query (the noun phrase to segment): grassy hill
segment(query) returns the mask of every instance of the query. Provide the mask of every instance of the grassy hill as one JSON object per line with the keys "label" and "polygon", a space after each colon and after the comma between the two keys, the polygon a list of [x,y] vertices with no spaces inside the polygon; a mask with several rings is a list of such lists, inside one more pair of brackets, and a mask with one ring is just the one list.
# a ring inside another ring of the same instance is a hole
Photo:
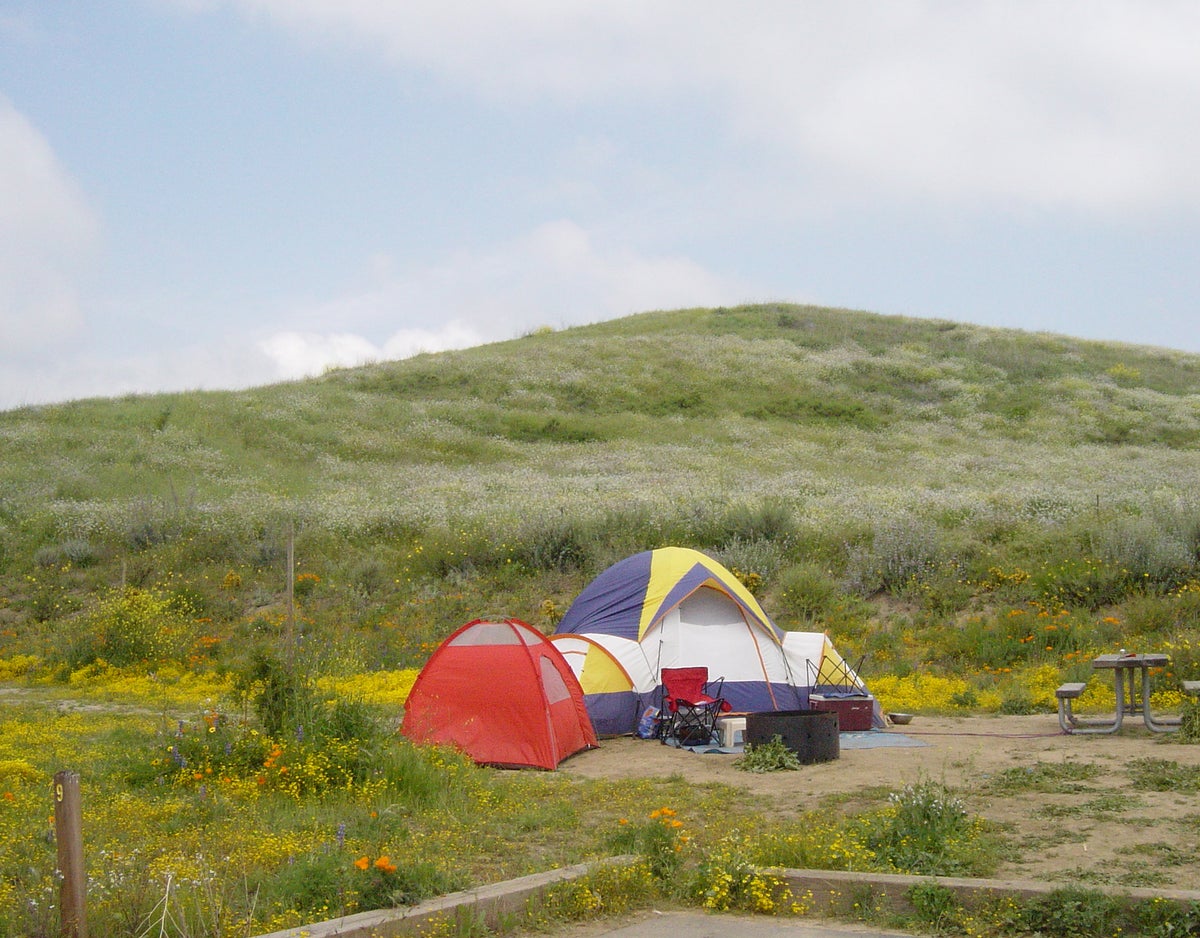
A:
{"label": "grassy hill", "polygon": [[[766,306],[657,312],[455,352],[332,372],[320,378],[238,392],[193,392],[83,401],[0,412],[0,655],[30,654],[69,670],[114,649],[78,637],[96,632],[110,590],[133,586],[150,593],[182,623],[168,654],[230,663],[288,630],[325,638],[322,668],[418,665],[439,638],[476,615],[516,615],[548,629],[582,586],[608,564],[635,551],[670,543],[699,547],[748,578],[780,625],[830,628],[841,645],[872,656],[878,670],[1004,668],[1017,639],[990,646],[1013,608],[1079,616],[1073,647],[1047,648],[1047,660],[1065,668],[1065,655],[1136,630],[1158,642],[1181,642],[1194,624],[1200,558],[1200,355],[809,306]],[[298,615],[287,607],[289,546],[294,552]]]}

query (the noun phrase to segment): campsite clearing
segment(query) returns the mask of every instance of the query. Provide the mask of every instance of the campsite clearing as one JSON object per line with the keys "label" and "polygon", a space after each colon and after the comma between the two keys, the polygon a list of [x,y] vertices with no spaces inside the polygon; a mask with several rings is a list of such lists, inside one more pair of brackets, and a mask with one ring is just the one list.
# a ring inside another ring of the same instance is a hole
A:
{"label": "campsite clearing", "polygon": [[[758,774],[737,770],[734,755],[694,753],[635,738],[601,739],[601,748],[578,754],[560,765],[562,773],[587,778],[683,777],[695,785],[718,783],[743,789],[759,803],[764,813],[790,819],[817,809],[852,812],[878,806],[880,789],[895,790],[927,779],[943,783],[960,793],[972,813],[1004,828],[1013,848],[995,878],[1024,879],[1090,887],[1112,884],[1200,890],[1200,806],[1196,798],[1200,774],[1200,745],[1185,745],[1136,729],[1100,738],[1063,735],[1053,713],[1029,716],[916,717],[911,726],[890,730],[927,744],[915,747],[843,748],[839,760],[788,771]],[[1147,777],[1156,766],[1179,764],[1173,785]]]}

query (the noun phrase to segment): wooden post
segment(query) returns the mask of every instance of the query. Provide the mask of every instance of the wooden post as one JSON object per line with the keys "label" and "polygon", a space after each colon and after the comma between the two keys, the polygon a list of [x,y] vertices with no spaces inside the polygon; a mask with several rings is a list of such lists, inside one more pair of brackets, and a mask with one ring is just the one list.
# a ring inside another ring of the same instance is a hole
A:
{"label": "wooden post", "polygon": [[294,521],[289,525],[289,531],[287,551],[287,608],[287,662],[289,669],[294,665],[295,653],[295,596],[294,592],[295,582],[295,530]]}
{"label": "wooden post", "polygon": [[85,909],[86,891],[86,875],[83,856],[82,819],[79,777],[77,772],[61,771],[54,775],[54,810],[57,846],[58,870],[61,876],[60,899],[62,934],[68,938],[87,938]]}

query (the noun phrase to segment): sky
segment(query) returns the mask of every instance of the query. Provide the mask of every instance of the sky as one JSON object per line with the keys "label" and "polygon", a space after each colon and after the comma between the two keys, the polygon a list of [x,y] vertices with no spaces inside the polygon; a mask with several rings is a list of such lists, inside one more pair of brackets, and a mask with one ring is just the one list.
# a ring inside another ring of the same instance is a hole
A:
{"label": "sky", "polygon": [[1193,2],[890,0],[879,2],[612,0],[0,0],[0,409],[95,396],[253,386],[319,374],[329,368],[473,345],[658,309],[783,300],[1200,351],[1200,5]]}

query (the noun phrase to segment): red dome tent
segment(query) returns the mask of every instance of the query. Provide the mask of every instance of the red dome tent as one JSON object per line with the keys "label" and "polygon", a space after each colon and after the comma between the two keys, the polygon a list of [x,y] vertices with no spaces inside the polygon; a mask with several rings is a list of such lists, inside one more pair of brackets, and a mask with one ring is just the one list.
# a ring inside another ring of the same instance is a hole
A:
{"label": "red dome tent", "polygon": [[476,619],[457,630],[437,648],[417,678],[406,703],[401,732],[415,742],[456,745],[478,764],[553,769],[567,756],[598,745],[577,678],[559,651],[533,627],[515,618],[496,622]]}

